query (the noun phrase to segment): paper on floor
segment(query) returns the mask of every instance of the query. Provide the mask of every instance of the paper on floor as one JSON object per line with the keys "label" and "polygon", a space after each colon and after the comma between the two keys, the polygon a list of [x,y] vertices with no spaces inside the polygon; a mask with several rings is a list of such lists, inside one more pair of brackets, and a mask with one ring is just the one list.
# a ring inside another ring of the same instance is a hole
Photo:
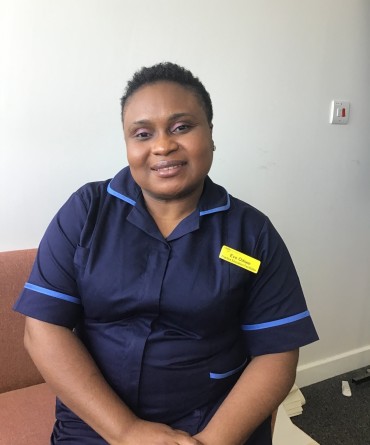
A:
{"label": "paper on floor", "polygon": [[347,397],[351,397],[352,395],[351,389],[348,381],[342,381],[342,394]]}
{"label": "paper on floor", "polygon": [[273,445],[320,445],[311,438],[305,433],[292,423],[283,406],[281,404],[278,410],[274,431],[273,438]]}
{"label": "paper on floor", "polygon": [[297,385],[294,385],[286,398],[283,402],[283,405],[289,417],[291,417],[302,414],[303,410],[302,406],[306,403],[305,399],[302,393],[299,389]]}

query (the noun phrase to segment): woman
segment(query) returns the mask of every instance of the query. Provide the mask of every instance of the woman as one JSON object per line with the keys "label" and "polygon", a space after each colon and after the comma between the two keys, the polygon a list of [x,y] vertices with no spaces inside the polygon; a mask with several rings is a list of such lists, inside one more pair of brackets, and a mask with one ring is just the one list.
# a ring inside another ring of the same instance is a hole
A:
{"label": "woman", "polygon": [[129,167],[123,169],[110,181],[87,184],[75,193],[55,216],[41,242],[33,271],[15,308],[26,315],[25,345],[45,379],[57,395],[57,419],[52,436],[52,444],[173,445],[264,445],[271,444],[270,415],[285,397],[294,382],[299,347],[317,339],[293,264],[283,242],[267,218],[249,205],[232,197],[208,177],[215,148],[212,138],[212,104],[206,89],[188,70],[171,63],[163,63],[138,71],[128,85],[122,100],[122,119]]}

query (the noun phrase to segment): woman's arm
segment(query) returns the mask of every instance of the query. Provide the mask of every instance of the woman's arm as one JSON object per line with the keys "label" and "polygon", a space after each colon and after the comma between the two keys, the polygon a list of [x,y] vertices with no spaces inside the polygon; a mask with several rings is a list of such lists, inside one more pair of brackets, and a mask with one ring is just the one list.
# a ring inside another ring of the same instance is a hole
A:
{"label": "woman's arm", "polygon": [[26,317],[25,346],[45,380],[58,397],[78,416],[88,424],[110,444],[115,445],[173,445],[177,444],[186,445],[201,445],[199,441],[184,432],[175,430],[163,424],[147,422],[137,418],[131,410],[127,407],[106,382],[89,353],[79,339],[69,329]]}
{"label": "woman's arm", "polygon": [[279,406],[291,389],[295,380],[298,357],[298,350],[281,353],[264,355],[255,357],[247,367],[231,391],[203,431],[195,436],[205,445],[242,445],[259,425]]}

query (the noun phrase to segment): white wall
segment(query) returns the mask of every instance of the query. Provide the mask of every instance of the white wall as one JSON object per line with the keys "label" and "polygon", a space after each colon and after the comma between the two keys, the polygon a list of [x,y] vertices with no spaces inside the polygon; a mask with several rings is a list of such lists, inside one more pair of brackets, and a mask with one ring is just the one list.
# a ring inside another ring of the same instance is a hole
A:
{"label": "white wall", "polygon": [[[129,0],[0,0],[0,198],[1,202],[0,251],[36,246],[49,220],[74,189],[88,181],[110,177],[126,163],[120,120],[119,100],[126,81],[137,68],[168,59],[185,65],[201,78],[211,93],[215,110],[215,139],[217,147],[212,178],[227,187],[231,193],[251,203],[269,215],[286,241],[294,258],[321,341],[302,350],[299,383],[305,384],[370,363],[370,87],[370,2],[366,0],[231,0],[227,1]],[[350,99],[352,107],[349,126],[331,126],[327,123],[331,99]]]}

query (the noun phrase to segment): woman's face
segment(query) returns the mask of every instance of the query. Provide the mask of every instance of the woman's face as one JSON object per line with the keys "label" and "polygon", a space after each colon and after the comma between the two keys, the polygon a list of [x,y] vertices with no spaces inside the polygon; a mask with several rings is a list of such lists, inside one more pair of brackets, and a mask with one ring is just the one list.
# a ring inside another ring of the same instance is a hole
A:
{"label": "woman's face", "polygon": [[176,200],[200,195],[205,178],[211,166],[213,157],[213,149],[212,132],[204,110],[195,93],[174,82],[161,81],[156,83],[143,86],[132,95],[126,103],[123,115],[123,124],[128,160],[133,178],[142,189],[144,198],[153,198],[159,200]]}

